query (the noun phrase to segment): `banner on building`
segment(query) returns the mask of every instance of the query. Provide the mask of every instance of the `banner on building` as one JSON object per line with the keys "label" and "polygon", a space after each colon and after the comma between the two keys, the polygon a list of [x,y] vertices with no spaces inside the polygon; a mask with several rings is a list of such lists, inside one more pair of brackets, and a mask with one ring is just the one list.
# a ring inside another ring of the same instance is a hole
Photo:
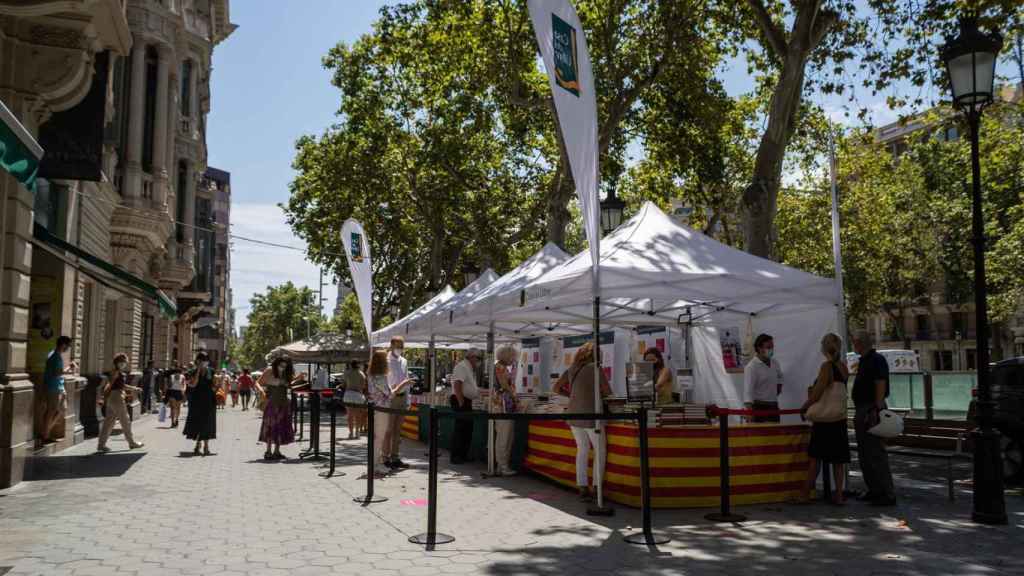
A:
{"label": "banner on building", "polygon": [[600,240],[598,186],[598,134],[595,86],[588,49],[580,20],[572,4],[567,0],[528,0],[528,7],[553,94],[553,98],[580,204],[595,274],[597,270]]}
{"label": "banner on building", "polygon": [[360,222],[350,218],[344,222],[341,232],[342,240],[354,289],[358,300],[367,335],[372,339],[372,300],[373,296],[371,258],[368,239]]}

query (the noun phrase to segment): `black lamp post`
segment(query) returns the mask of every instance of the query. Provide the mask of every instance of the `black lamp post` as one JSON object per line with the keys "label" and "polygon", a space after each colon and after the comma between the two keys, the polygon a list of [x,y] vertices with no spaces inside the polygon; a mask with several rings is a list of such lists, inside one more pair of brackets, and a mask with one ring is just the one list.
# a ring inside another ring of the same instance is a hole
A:
{"label": "black lamp post", "polygon": [[1007,524],[1005,505],[1000,434],[993,427],[993,405],[989,374],[987,296],[984,257],[985,246],[979,153],[979,129],[982,110],[994,101],[994,81],[997,58],[1002,46],[1002,36],[997,32],[985,33],[979,30],[976,18],[970,17],[961,20],[959,36],[947,40],[941,52],[947,71],[953,95],[953,105],[964,114],[970,127],[972,174],[972,224],[975,266],[974,287],[977,326],[978,416],[979,429],[973,433],[974,447],[973,463],[974,469],[973,520],[984,524]]}
{"label": "black lamp post", "polygon": [[600,202],[601,221],[602,235],[608,235],[622,224],[624,210],[626,205],[625,202],[618,198],[614,187],[612,187],[604,200]]}

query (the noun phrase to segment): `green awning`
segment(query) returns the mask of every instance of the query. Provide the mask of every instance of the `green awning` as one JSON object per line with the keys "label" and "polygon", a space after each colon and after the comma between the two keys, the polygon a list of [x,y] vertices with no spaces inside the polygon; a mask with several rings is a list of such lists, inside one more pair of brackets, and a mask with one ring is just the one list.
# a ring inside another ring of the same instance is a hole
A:
{"label": "green awning", "polygon": [[73,254],[91,265],[108,273],[116,279],[139,291],[145,296],[156,302],[162,314],[166,317],[172,319],[177,318],[177,303],[160,289],[140,278],[54,235],[38,223],[34,224],[33,235],[36,239],[56,248]]}
{"label": "green awning", "polygon": [[40,160],[44,154],[43,150],[31,135],[4,104],[0,101],[0,166],[14,177],[31,191],[35,191],[35,182]]}

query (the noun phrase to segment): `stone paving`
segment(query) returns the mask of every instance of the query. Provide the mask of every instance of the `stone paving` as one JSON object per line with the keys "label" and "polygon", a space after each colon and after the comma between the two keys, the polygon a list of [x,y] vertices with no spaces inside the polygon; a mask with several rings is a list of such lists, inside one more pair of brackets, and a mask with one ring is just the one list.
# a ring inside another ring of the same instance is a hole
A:
{"label": "stone paving", "polygon": [[[111,440],[112,454],[94,456],[95,439],[38,463],[35,479],[0,493],[0,574],[23,575],[252,575],[256,576],[485,574],[580,575],[715,574],[825,574],[866,576],[872,574],[1024,574],[1024,500],[1018,491],[1007,494],[1011,525],[998,528],[970,523],[970,493],[962,490],[956,503],[947,503],[941,469],[919,461],[899,466],[900,507],[881,510],[853,503],[845,507],[772,505],[739,508],[752,519],[740,525],[715,525],[702,519],[707,510],[655,511],[654,523],[673,540],[654,549],[626,544],[621,537],[640,523],[640,512],[620,506],[612,518],[591,518],[572,493],[530,476],[483,480],[477,467],[443,468],[439,484],[439,531],[455,536],[455,542],[428,552],[406,539],[425,530],[426,466],[424,446],[405,440],[402,453],[413,468],[378,482],[376,492],[390,500],[362,507],[352,499],[365,493],[365,440],[338,442],[338,466],[346,476],[320,479],[318,465],[293,459],[265,464],[256,438],[259,412],[221,411],[213,457],[192,457],[191,443],[150,416],[136,423],[135,433],[147,443],[143,451],[129,451],[120,435]],[[300,447],[291,445],[284,452],[293,457]]]}

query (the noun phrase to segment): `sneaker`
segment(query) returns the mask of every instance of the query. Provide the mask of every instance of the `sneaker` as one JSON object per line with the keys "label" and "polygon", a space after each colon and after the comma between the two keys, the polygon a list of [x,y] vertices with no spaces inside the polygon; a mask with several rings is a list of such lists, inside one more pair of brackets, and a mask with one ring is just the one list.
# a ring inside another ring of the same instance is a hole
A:
{"label": "sneaker", "polygon": [[105,446],[101,446],[96,449],[97,453],[107,453],[111,451],[110,447]]}
{"label": "sneaker", "polygon": [[131,449],[138,449],[144,447],[144,443],[140,442],[134,444],[130,444],[129,447]]}
{"label": "sneaker", "polygon": [[395,459],[390,462],[389,467],[399,469],[408,469],[410,466],[399,459]]}
{"label": "sneaker", "polygon": [[508,477],[515,476],[518,474],[515,470],[509,469],[505,470],[498,471],[498,475],[504,477]]}

